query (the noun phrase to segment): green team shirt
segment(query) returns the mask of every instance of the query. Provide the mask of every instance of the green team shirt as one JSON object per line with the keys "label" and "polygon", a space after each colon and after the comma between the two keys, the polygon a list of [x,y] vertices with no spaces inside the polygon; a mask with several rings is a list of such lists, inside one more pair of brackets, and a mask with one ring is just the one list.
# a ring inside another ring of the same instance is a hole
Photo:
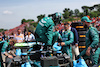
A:
{"label": "green team shirt", "polygon": [[5,52],[7,47],[8,47],[8,42],[6,41],[1,41],[0,43],[4,43],[3,42],[5,43],[1,46],[0,44],[0,47],[3,47],[1,49],[1,53],[4,53]]}
{"label": "green team shirt", "polygon": [[89,46],[93,48],[98,45],[99,41],[99,34],[96,28],[95,28],[91,26],[90,26],[87,31],[86,34],[86,47],[90,47]]}
{"label": "green team shirt", "polygon": [[62,33],[62,39],[64,43],[65,41],[65,45],[71,45],[69,44],[73,43],[74,39],[74,36],[72,31],[66,31]]}

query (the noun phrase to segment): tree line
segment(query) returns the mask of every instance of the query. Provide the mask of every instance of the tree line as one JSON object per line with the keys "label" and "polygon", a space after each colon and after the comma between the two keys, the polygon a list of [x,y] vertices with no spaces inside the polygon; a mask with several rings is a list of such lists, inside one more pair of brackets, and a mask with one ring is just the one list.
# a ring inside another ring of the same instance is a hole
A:
{"label": "tree line", "polygon": [[[92,6],[83,6],[80,8],[84,11],[82,12],[80,12],[79,9],[72,10],[69,8],[65,8],[63,11],[63,15],[62,13],[64,20],[69,19],[71,19],[73,17],[79,17],[80,18],[84,16],[89,15],[91,18],[100,16],[100,4],[96,4]],[[45,17],[45,14],[42,15],[42,14],[38,16],[37,17],[38,21],[44,17]],[[48,16],[52,15],[53,14],[49,14]]]}
{"label": "tree line", "polygon": [[[64,9],[62,14],[63,16],[63,22],[71,21],[76,20],[72,17],[78,17],[78,19],[79,19],[84,16],[89,15],[91,18],[100,16],[100,4],[96,4],[92,6],[83,6],[80,8],[84,11],[82,12],[80,12],[79,9],[71,10],[70,8],[66,8]],[[21,20],[21,24],[34,21],[36,23],[31,23],[31,26],[32,24],[35,28],[37,24],[44,16],[45,18],[45,14],[41,14],[37,16],[37,19],[39,20],[35,21],[33,20],[35,19],[27,19],[29,20],[23,19]],[[8,30],[6,29],[0,29],[0,32]],[[49,14],[48,16],[49,16],[53,14]]]}

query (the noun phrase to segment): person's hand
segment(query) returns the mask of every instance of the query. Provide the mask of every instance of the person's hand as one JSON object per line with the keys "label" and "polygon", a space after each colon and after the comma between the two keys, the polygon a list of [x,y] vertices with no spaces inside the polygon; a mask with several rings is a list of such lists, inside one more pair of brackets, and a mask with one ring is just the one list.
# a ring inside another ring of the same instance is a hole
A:
{"label": "person's hand", "polygon": [[78,45],[79,44],[75,44],[76,48]]}
{"label": "person's hand", "polygon": [[62,43],[58,43],[57,46],[60,46],[61,44]]}
{"label": "person's hand", "polygon": [[14,57],[11,55],[7,55],[9,56],[7,57],[12,59]]}
{"label": "person's hand", "polygon": [[65,42],[61,42],[61,46],[64,46],[65,44]]}
{"label": "person's hand", "polygon": [[13,56],[16,56],[14,53]]}
{"label": "person's hand", "polygon": [[79,54],[77,57],[76,55],[76,60],[78,60],[81,56]]}
{"label": "person's hand", "polygon": [[86,50],[86,55],[89,56],[90,56],[90,53],[91,47],[87,47],[89,48]]}

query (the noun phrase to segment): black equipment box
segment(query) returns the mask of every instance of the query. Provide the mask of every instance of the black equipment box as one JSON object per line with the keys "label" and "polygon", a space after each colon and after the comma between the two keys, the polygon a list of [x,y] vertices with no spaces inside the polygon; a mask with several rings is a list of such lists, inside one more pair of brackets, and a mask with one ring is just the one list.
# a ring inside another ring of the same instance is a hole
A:
{"label": "black equipment box", "polygon": [[31,51],[33,52],[30,52],[29,56],[31,60],[33,60],[40,61],[41,53],[42,52]]}
{"label": "black equipment box", "polygon": [[54,56],[50,57],[45,57],[41,58],[41,66],[44,67],[57,66],[58,66],[58,58]]}

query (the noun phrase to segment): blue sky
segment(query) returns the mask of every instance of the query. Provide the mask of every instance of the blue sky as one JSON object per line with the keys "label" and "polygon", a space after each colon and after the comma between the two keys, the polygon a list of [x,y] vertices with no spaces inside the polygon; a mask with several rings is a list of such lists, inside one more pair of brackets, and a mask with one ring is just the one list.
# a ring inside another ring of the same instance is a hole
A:
{"label": "blue sky", "polygon": [[59,12],[63,13],[64,8],[70,8],[72,10],[76,9],[76,8],[80,10],[82,12],[81,6],[87,5],[85,6],[91,6],[95,4],[100,4],[100,1],[98,0],[0,0],[0,28],[9,29],[13,28],[20,25],[21,23],[21,21],[23,18],[28,19],[35,19],[33,20],[37,21],[37,16],[41,14],[46,14],[46,16],[49,14],[56,13],[54,12]]}

